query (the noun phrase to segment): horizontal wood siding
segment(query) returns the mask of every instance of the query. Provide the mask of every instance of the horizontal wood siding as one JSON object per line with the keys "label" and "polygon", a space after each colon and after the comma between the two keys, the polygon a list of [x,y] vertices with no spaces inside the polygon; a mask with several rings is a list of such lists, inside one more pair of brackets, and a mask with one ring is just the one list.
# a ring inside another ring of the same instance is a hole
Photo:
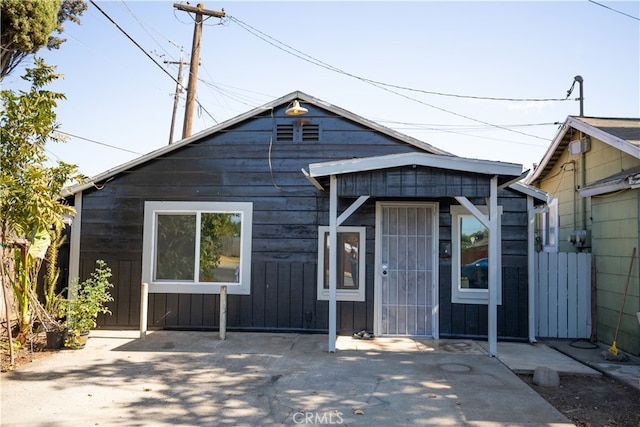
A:
{"label": "horizontal wood siding", "polygon": [[[142,256],[143,212],[145,201],[201,201],[252,202],[254,208],[252,234],[252,275],[251,296],[228,295],[228,327],[246,330],[326,330],[328,326],[328,302],[316,300],[317,230],[319,225],[328,225],[328,194],[315,189],[301,172],[309,163],[348,158],[422,151],[347,120],[329,115],[323,110],[313,107],[304,120],[318,126],[321,141],[277,141],[274,131],[276,124],[299,124],[299,118],[285,117],[280,111],[256,117],[201,141],[171,152],[120,174],[83,194],[81,250],[81,277],[88,277],[96,259],[105,259],[113,270],[115,286],[113,303],[110,307],[113,314],[99,319],[104,327],[139,327],[140,284]],[[148,327],[197,328],[217,328],[219,323],[219,296],[213,295],[150,294]],[[367,302],[339,302],[340,318],[337,325],[340,330],[373,329],[373,277],[367,272]],[[367,249],[373,255],[374,217],[370,208],[361,218],[357,214],[351,219],[371,228]],[[373,264],[367,264],[367,271],[373,271]]]}
{"label": "horizontal wood siding", "polygon": [[[105,327],[139,328],[140,285],[142,257],[143,213],[145,201],[207,201],[253,202],[251,295],[228,295],[227,326],[234,330],[326,331],[328,327],[328,302],[316,299],[318,226],[329,224],[329,191],[318,191],[300,172],[311,163],[354,158],[423,151],[312,106],[303,123],[319,126],[309,136],[319,135],[319,142],[296,138],[300,119],[287,117],[279,110],[266,113],[132,168],[83,193],[81,251],[81,276],[87,277],[97,259],[105,259],[113,270],[116,287],[110,316],[101,317],[100,324]],[[416,167],[341,176],[339,180],[339,211],[344,210],[357,197],[363,194],[394,200],[430,200],[440,202],[440,241],[451,242],[449,207],[453,196],[465,195],[481,205],[489,193],[489,177],[425,167]],[[502,190],[500,202],[505,208],[503,235],[504,264],[518,271],[505,273],[503,297],[509,300],[509,314],[499,307],[499,327],[501,336],[517,337],[526,336],[526,304],[521,301],[526,292],[526,218],[524,197]],[[150,294],[148,326],[154,328],[216,329],[219,324],[219,295]],[[374,317],[375,201],[372,197],[343,224],[366,227],[366,285],[364,302],[338,302],[338,332],[343,333],[373,329]],[[486,307],[451,305],[450,258],[440,258],[440,331],[443,336],[486,336]],[[274,131],[278,124],[294,124],[294,141],[279,141]]]}

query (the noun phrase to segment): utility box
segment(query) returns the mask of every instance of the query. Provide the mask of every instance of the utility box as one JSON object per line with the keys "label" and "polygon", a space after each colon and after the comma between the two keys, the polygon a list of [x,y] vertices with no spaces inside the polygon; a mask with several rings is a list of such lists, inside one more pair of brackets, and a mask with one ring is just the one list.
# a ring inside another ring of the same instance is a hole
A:
{"label": "utility box", "polygon": [[582,248],[591,247],[591,241],[590,230],[575,230],[570,236],[569,240],[571,241],[576,248]]}

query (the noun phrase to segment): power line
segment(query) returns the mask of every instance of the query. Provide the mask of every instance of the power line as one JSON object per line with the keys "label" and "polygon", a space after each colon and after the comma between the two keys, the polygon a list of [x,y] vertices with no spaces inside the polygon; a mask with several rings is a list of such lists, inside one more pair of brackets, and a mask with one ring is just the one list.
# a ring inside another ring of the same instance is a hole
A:
{"label": "power line", "polygon": [[66,132],[58,130],[56,132],[67,136],[86,141],[111,148],[122,151],[127,152],[138,155],[142,155],[142,153],[141,153],[123,148],[108,144],[86,138]]}
{"label": "power line", "polygon": [[[407,99],[440,111],[460,117],[465,119],[529,137],[543,140],[547,139],[538,136],[529,134],[477,119],[431,104],[391,89],[392,85],[365,78],[345,71],[326,63],[300,51],[258,30],[234,17],[230,16],[228,18],[237,23],[244,29],[255,36],[282,51],[312,64],[356,79],[388,92]],[[562,102],[567,99],[561,99]]]}
{"label": "power line", "polygon": [[[112,23],[139,49],[155,64],[167,75],[177,84],[180,84],[176,78],[174,77],[158,62],[137,42],[121,27],[103,10],[96,4],[94,0],[90,0],[91,4],[95,6],[108,20]],[[201,110],[205,112],[215,123],[219,122],[209,113],[210,112],[196,100],[196,102],[199,106]]]}
{"label": "power line", "polygon": [[[248,32],[279,49],[308,62],[321,67],[368,83],[392,88],[438,96],[478,100],[499,101],[524,102],[563,102],[569,100],[566,98],[518,98],[496,97],[465,95],[431,91],[377,81],[350,73],[317,59],[276,39],[244,22],[232,16],[228,16],[229,19],[235,22]],[[288,51],[278,45],[284,46],[297,54]],[[272,41],[278,44],[272,43]]]}
{"label": "power line", "polygon": [[635,20],[640,21],[640,18],[633,16],[623,12],[610,7],[603,4],[597,2],[593,0],[588,0],[589,2],[597,5],[612,11],[620,14],[624,16],[626,16]]}
{"label": "power line", "polygon": [[[148,31],[146,26],[138,16],[134,14],[132,10],[129,7],[124,0],[120,0],[122,4],[126,10],[136,21],[147,34],[165,53],[167,55],[173,60],[176,58],[171,57],[170,53],[166,50],[162,44],[158,42],[154,36]],[[164,38],[171,43],[171,41],[163,35],[158,32],[154,30],[156,32]]]}
{"label": "power line", "polygon": [[95,7],[112,23],[137,47],[155,64],[166,74],[175,82],[178,83],[176,79],[159,63],[139,44],[121,27],[105,12],[96,4],[94,0],[90,0],[91,4]]}

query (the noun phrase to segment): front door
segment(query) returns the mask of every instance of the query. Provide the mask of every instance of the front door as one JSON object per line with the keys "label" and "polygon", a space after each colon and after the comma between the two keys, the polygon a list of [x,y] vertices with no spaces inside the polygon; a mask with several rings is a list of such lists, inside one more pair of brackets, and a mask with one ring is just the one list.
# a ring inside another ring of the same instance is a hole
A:
{"label": "front door", "polygon": [[375,296],[376,322],[375,335],[384,335],[428,337],[437,338],[437,279],[437,225],[438,205],[434,203],[404,203],[378,202],[376,212],[376,289]]}

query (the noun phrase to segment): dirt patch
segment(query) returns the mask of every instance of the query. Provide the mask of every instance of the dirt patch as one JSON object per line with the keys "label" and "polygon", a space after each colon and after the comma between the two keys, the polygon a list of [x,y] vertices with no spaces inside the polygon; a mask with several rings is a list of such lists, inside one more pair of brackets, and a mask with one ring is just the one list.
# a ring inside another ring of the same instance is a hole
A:
{"label": "dirt patch", "polygon": [[0,344],[2,348],[1,357],[1,372],[6,372],[13,369],[17,369],[25,365],[33,362],[44,357],[47,357],[61,350],[52,350],[46,348],[46,333],[40,333],[35,335],[34,335],[32,339],[24,345],[14,350],[14,358],[15,362],[12,368],[10,365],[10,357],[8,349],[8,343],[5,333]]}
{"label": "dirt patch", "polygon": [[518,375],[522,380],[575,424],[582,427],[599,427],[603,426],[618,427],[640,427],[640,391],[606,376],[599,377],[589,376],[561,376],[559,387],[543,387],[533,384],[531,375]]}

